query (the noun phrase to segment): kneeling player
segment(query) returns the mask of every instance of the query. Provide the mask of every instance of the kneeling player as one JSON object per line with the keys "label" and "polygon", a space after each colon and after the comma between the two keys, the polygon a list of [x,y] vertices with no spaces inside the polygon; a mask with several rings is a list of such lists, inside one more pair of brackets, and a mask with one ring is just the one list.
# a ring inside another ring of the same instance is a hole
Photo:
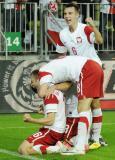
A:
{"label": "kneeling player", "polygon": [[[50,153],[50,147],[48,147],[54,145],[58,142],[56,141],[61,141],[63,138],[64,133],[65,129],[66,122],[65,113],[65,104],[63,96],[63,93],[60,91],[55,90],[53,96],[52,95],[48,98],[44,98],[44,112],[45,116],[46,117],[37,119],[38,118],[33,118],[29,115],[31,114],[25,114],[24,117],[24,121],[27,122],[31,123],[40,124],[44,125],[44,127],[39,129],[36,133],[30,136],[25,140],[22,143],[19,147],[18,152],[24,155],[36,154],[38,153],[43,154]],[[39,89],[39,85],[36,80],[36,76],[38,76],[37,72],[35,70],[31,75],[31,86],[35,89]]]}

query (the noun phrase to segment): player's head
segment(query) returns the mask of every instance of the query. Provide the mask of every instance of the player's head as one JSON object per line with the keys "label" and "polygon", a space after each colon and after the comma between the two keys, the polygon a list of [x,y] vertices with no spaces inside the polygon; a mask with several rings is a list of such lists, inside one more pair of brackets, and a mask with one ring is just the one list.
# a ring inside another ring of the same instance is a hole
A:
{"label": "player's head", "polygon": [[64,18],[66,21],[68,25],[72,25],[74,23],[76,23],[74,22],[78,20],[77,19],[79,16],[79,6],[75,3],[70,3],[66,5],[64,9]]}
{"label": "player's head", "polygon": [[33,70],[31,73],[30,77],[31,79],[31,84],[30,85],[32,90],[36,93],[38,92],[39,86],[39,77],[38,76],[39,70]]}
{"label": "player's head", "polygon": [[77,3],[73,2],[71,3],[69,3],[65,5],[64,10],[68,8],[74,8],[75,11],[79,13],[80,11],[79,5]]}

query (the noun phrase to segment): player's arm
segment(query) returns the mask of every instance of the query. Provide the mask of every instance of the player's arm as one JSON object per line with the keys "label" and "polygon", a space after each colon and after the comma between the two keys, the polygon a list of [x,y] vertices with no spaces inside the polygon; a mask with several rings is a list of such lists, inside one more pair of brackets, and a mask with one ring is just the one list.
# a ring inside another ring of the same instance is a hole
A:
{"label": "player's arm", "polygon": [[55,119],[55,113],[47,113],[47,117],[36,119],[37,118],[32,118],[30,114],[24,114],[23,120],[25,121],[23,122],[27,122],[37,124],[45,125],[49,125],[49,126],[53,124]]}
{"label": "player's arm", "polygon": [[49,93],[51,91],[52,94],[54,91],[54,90],[67,91],[72,85],[72,83],[68,81],[69,82],[58,83],[49,87],[48,90]]}
{"label": "player's arm", "polygon": [[53,84],[53,75],[49,72],[43,71],[39,71],[39,80],[37,81],[39,84],[38,94],[40,98],[45,98],[47,96],[47,92],[49,87],[51,84],[52,82]]}
{"label": "player's arm", "polygon": [[72,83],[68,81],[68,82],[59,83],[51,86],[50,85],[47,91],[47,96],[45,97],[49,97],[52,93],[53,94],[55,90],[59,90],[63,92],[68,90],[72,85]]}
{"label": "player's arm", "polygon": [[100,44],[104,43],[103,42],[103,39],[101,34],[95,25],[95,24],[91,17],[88,18],[87,17],[85,21],[93,28],[94,35],[95,33],[95,43]]}
{"label": "player's arm", "polygon": [[67,91],[72,85],[73,84],[69,81],[67,82],[59,83],[54,85],[56,90]]}
{"label": "player's arm", "polygon": [[38,108],[37,112],[39,113],[37,114],[44,114],[44,112],[43,105],[39,105]]}
{"label": "player's arm", "polygon": [[67,48],[65,46],[63,42],[64,41],[63,38],[64,37],[63,34],[64,34],[62,30],[59,34],[59,37],[58,42],[56,46],[56,52],[59,53],[59,56],[57,57],[61,58],[62,56],[66,56],[67,52]]}

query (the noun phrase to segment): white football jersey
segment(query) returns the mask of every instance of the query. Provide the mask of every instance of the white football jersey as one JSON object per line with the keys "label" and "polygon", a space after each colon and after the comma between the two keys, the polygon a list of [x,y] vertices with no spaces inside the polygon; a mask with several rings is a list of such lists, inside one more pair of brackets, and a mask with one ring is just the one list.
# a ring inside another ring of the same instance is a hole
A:
{"label": "white football jersey", "polygon": [[44,99],[44,112],[47,117],[47,113],[49,113],[54,112],[55,114],[55,120],[52,126],[45,126],[45,128],[48,128],[55,131],[60,133],[64,133],[66,124],[65,109],[65,102],[64,100],[63,93],[60,91],[55,90],[54,95],[53,93],[53,97],[51,94],[50,98],[48,98]]}
{"label": "white football jersey", "polygon": [[67,81],[71,81],[74,82],[79,81],[79,77],[82,69],[84,65],[88,59],[87,57],[75,56],[66,56],[66,57],[58,59],[53,60],[48,63],[44,66],[40,68],[39,73],[39,77],[40,85],[46,83],[51,83],[49,84],[53,83],[53,84]]}
{"label": "white football jersey", "polygon": [[57,45],[56,50],[56,52],[61,53],[67,52],[65,51],[68,50],[70,54],[70,55],[74,55],[88,57],[91,59],[95,60],[97,62],[101,65],[101,60],[100,60],[94,47],[95,36],[93,30],[90,26],[86,26],[88,25],[82,23],[78,23],[78,25],[75,31],[74,32],[70,32],[69,29],[69,27],[65,27],[60,33],[60,41]]}
{"label": "white football jersey", "polygon": [[79,117],[77,108],[78,106],[78,99],[76,95],[77,93],[76,92],[76,88],[77,87],[73,86],[66,92],[65,93],[65,105],[66,117]]}

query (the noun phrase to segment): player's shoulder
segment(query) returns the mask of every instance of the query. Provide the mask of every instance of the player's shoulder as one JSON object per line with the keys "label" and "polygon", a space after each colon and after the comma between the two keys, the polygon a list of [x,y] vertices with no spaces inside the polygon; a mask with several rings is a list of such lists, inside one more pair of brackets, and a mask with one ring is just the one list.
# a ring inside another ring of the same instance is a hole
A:
{"label": "player's shoulder", "polygon": [[44,99],[44,103],[45,105],[52,104],[58,104],[59,101],[58,100],[57,96],[55,94],[51,94],[49,97],[45,97]]}
{"label": "player's shoulder", "polygon": [[53,94],[52,94],[48,97],[44,98],[44,103],[45,105],[49,104],[53,104],[51,103],[56,104],[57,104],[61,101],[63,100],[63,93],[61,91],[57,90],[55,90]]}
{"label": "player's shoulder", "polygon": [[92,26],[90,26],[86,24],[82,24],[82,28],[84,29],[84,32],[93,32],[93,30]]}
{"label": "player's shoulder", "polygon": [[87,25],[83,23],[79,22],[78,25],[78,26],[80,29],[84,29]]}
{"label": "player's shoulder", "polygon": [[69,30],[68,27],[66,27],[60,31],[60,35],[64,35],[63,36],[67,34]]}
{"label": "player's shoulder", "polygon": [[79,32],[88,36],[91,35],[89,34],[93,32],[93,28],[92,27],[88,25],[83,23],[79,23],[78,28],[79,28]]}
{"label": "player's shoulder", "polygon": [[88,26],[86,24],[79,22],[78,25],[77,29],[77,33],[84,34],[85,27]]}

